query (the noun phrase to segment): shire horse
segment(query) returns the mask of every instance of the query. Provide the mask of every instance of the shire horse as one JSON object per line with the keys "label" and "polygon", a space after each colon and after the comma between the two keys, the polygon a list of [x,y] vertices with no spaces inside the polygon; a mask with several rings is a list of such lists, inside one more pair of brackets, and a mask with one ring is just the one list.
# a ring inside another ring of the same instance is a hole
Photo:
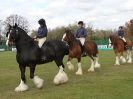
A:
{"label": "shire horse", "polygon": [[[117,36],[115,35],[110,35],[109,38],[109,43],[110,41],[112,42],[108,45],[111,46],[112,44],[114,52],[116,56],[115,63],[114,65],[120,65],[120,62],[124,63],[128,62],[126,63],[132,63],[132,56],[131,52],[133,44],[131,41],[132,40],[128,40],[127,42],[128,48],[125,48],[125,46],[124,41]],[[125,57],[123,55],[123,54],[125,51],[127,55],[126,60]]]}
{"label": "shire horse", "polygon": [[[67,63],[68,69],[73,70],[74,68],[73,63],[72,65],[71,61],[73,58],[77,58],[78,62],[78,69],[76,73],[76,75],[81,75],[83,74],[81,64],[81,59],[83,51],[83,46],[82,46],[80,41],[76,39],[74,35],[71,31],[70,29],[65,29],[65,34],[63,36],[62,41],[66,42],[68,44],[69,48],[69,53]],[[95,68],[100,68],[100,65],[98,61],[98,57],[97,54],[98,56],[98,51],[97,44],[95,42],[91,41],[85,41],[85,45],[84,43],[85,48],[84,48],[86,53],[91,59],[91,66],[89,70],[88,68],[88,71],[93,72],[95,71]]]}
{"label": "shire horse", "polygon": [[55,40],[47,41],[43,44],[42,48],[39,48],[38,44],[22,29],[16,24],[13,27],[11,26],[10,25],[9,32],[7,32],[8,39],[6,43],[9,47],[10,46],[14,43],[15,43],[17,51],[16,58],[17,62],[18,62],[21,73],[21,81],[18,87],[15,88],[15,91],[19,92],[20,91],[24,91],[28,90],[28,85],[27,87],[25,73],[26,67],[29,67],[30,69],[30,77],[33,81],[37,88],[42,88],[43,86],[43,79],[39,78],[39,77],[34,75],[35,69],[37,64],[42,64],[54,61],[57,65],[59,69],[59,71],[57,75],[55,77],[53,81],[56,85],[62,84],[67,82],[68,80],[67,74],[64,71],[63,57],[68,53],[68,48],[66,44],[60,40]]}

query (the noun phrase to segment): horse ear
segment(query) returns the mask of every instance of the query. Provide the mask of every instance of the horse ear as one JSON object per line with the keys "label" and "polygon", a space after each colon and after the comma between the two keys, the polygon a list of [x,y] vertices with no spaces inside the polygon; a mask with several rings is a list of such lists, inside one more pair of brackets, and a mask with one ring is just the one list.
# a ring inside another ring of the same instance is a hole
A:
{"label": "horse ear", "polygon": [[65,28],[65,32],[68,34],[69,33],[71,33],[71,29],[69,28]]}
{"label": "horse ear", "polygon": [[9,23],[7,26],[10,30],[12,27]]}
{"label": "horse ear", "polygon": [[18,26],[15,22],[14,28],[17,28]]}

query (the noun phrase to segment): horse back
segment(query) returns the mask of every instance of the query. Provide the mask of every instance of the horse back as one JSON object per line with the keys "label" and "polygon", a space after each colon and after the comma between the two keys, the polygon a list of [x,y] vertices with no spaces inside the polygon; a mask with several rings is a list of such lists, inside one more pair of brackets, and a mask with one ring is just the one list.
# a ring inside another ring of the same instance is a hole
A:
{"label": "horse back", "polygon": [[52,56],[53,59],[58,57],[62,57],[67,54],[68,54],[68,47],[66,43],[61,41],[62,40],[52,40],[50,41],[46,41],[43,45],[41,49],[42,55],[47,58],[51,58]]}
{"label": "horse back", "polygon": [[98,49],[97,44],[93,41],[89,40],[85,42],[85,47],[88,52],[92,54],[98,54]]}

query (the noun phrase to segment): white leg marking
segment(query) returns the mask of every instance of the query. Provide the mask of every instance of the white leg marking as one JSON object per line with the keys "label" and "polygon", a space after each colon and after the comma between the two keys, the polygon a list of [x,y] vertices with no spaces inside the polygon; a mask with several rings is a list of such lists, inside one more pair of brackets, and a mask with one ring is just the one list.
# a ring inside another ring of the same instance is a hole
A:
{"label": "white leg marking", "polygon": [[33,81],[37,88],[42,88],[43,86],[43,82],[45,81],[37,76],[34,76]]}
{"label": "white leg marking", "polygon": [[90,69],[87,70],[90,72],[94,72],[95,71],[94,68],[94,62],[91,58],[91,65]]}
{"label": "white leg marking", "polygon": [[127,62],[128,63],[132,63],[132,54],[130,50],[129,53],[129,58]]}
{"label": "white leg marking", "polygon": [[115,65],[120,65],[119,58],[117,55],[116,58]]}
{"label": "white leg marking", "polygon": [[109,43],[108,47],[111,48],[112,47],[110,38],[109,41]]}
{"label": "white leg marking", "polygon": [[120,59],[122,63],[126,63],[126,60],[124,56],[121,56]]}
{"label": "white leg marking", "polygon": [[59,67],[59,72],[58,73],[55,77],[53,81],[55,85],[57,85],[65,83],[68,81],[68,77],[66,73],[65,74],[64,70],[62,66]]}
{"label": "white leg marking", "polygon": [[82,75],[83,74],[82,70],[81,63],[78,63],[78,72],[77,70],[76,75]]}
{"label": "white leg marking", "polygon": [[66,38],[66,33],[65,33],[62,38],[62,41],[64,41],[65,36]]}
{"label": "white leg marking", "polygon": [[74,65],[69,61],[68,60],[67,65],[69,70],[74,70]]}
{"label": "white leg marking", "polygon": [[127,54],[126,60],[128,61],[129,59],[129,52],[131,51],[127,50],[126,54]]}
{"label": "white leg marking", "polygon": [[100,68],[100,65],[98,61],[100,60],[98,59],[100,58],[96,57],[95,67],[94,65],[95,68]]}
{"label": "white leg marking", "polygon": [[20,92],[28,90],[28,86],[21,80],[21,81],[18,87],[15,88],[16,93],[17,92]]}

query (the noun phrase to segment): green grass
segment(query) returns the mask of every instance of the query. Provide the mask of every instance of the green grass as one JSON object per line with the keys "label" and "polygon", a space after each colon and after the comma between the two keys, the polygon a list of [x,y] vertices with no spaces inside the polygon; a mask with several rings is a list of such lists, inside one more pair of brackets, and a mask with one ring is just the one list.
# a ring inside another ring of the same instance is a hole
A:
{"label": "green grass", "polygon": [[[68,75],[69,79],[68,83],[64,84],[65,85],[55,86],[53,83],[53,79],[57,72],[58,72],[58,68],[54,62],[39,66],[37,66],[36,71],[36,75],[44,79],[44,88],[41,90],[37,89],[29,78],[29,68],[27,68],[26,77],[27,75],[27,83],[29,87],[29,90],[25,92],[14,92],[14,88],[19,85],[20,79],[20,73],[18,65],[16,62],[15,57],[15,52],[0,52],[0,99],[133,99],[133,64],[124,64],[120,66],[114,66],[114,55],[113,51],[100,51],[100,57],[101,69],[96,70],[96,72],[92,73],[91,73],[87,71],[90,66],[90,60],[87,58],[83,58],[82,61],[83,72],[83,76],[76,76],[75,73],[77,69],[76,60],[71,61],[75,66],[75,70],[73,71],[69,71],[66,66],[65,70]],[[63,62],[66,63],[66,57]]]}

